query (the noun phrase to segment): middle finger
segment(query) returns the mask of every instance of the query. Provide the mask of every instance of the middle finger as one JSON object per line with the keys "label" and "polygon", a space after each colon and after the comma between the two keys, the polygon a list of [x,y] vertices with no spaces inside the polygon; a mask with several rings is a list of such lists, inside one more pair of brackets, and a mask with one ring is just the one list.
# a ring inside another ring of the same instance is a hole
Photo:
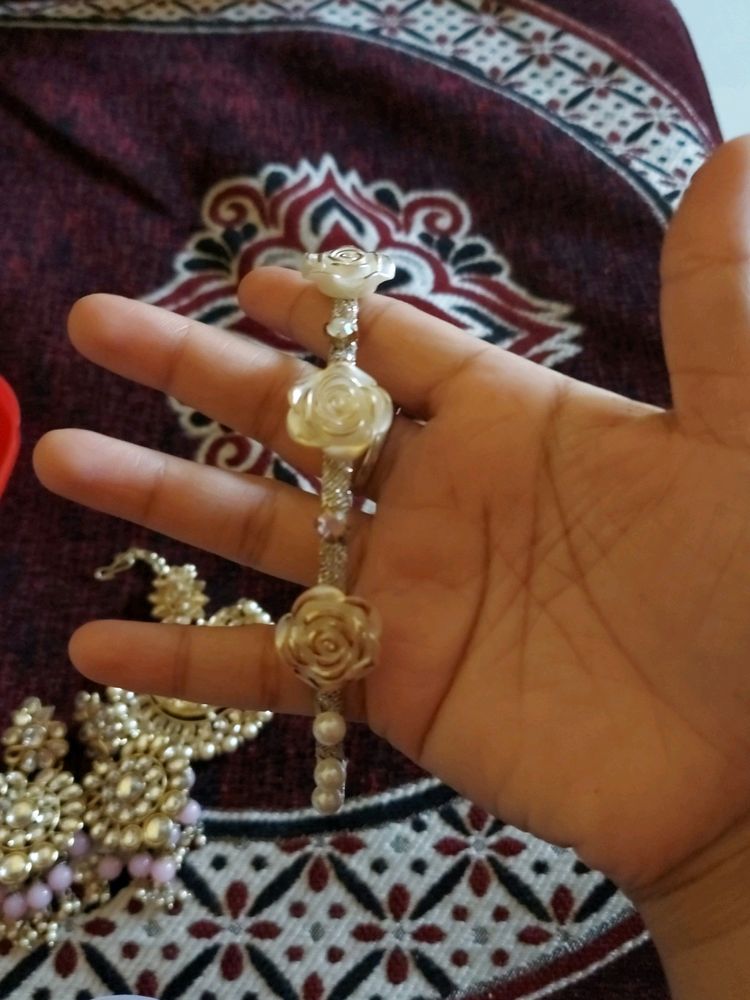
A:
{"label": "middle finger", "polygon": [[[171,395],[223,424],[267,446],[308,477],[320,475],[321,459],[319,450],[298,445],[289,436],[286,427],[288,389],[315,369],[311,364],[233,332],[212,327],[146,303],[108,294],[93,294],[76,302],[69,317],[69,333],[74,346],[88,359],[120,375]],[[419,428],[405,417],[396,417],[374,476],[367,482],[366,494],[376,499],[379,485],[401,443]]]}

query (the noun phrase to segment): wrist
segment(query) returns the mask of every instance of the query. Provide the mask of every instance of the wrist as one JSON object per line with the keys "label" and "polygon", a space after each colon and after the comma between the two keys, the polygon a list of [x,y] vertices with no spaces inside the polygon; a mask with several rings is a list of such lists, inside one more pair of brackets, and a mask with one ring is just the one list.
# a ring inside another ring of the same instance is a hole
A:
{"label": "wrist", "polygon": [[747,817],[711,845],[697,853],[647,889],[633,894],[634,901],[644,919],[661,957],[675,1000],[696,1000],[709,997],[713,1000],[733,1000],[750,995],[750,817]]}

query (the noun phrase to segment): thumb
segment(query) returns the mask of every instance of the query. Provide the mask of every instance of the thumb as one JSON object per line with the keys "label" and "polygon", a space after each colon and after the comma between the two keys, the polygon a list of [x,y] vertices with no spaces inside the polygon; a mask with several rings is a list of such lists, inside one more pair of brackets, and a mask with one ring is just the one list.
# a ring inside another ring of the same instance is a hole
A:
{"label": "thumb", "polygon": [[696,175],[668,231],[662,255],[662,291],[661,308],[662,330],[675,410],[679,425],[687,434],[710,437],[731,445],[750,445],[750,135],[724,144]]}

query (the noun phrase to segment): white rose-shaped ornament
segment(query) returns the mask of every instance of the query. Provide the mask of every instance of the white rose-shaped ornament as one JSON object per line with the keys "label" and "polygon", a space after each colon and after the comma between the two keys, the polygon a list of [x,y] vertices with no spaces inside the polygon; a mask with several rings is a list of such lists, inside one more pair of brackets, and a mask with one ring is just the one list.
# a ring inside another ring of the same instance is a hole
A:
{"label": "white rose-shaped ornament", "polygon": [[342,299],[356,299],[374,292],[378,285],[394,277],[396,265],[386,255],[376,252],[368,252],[353,246],[346,246],[327,253],[308,253],[302,266],[302,275],[314,282],[322,293],[330,297]]}
{"label": "white rose-shaped ornament", "polygon": [[292,439],[303,445],[321,448],[330,456],[353,460],[365,453],[373,443],[383,439],[391,424],[393,416],[393,405],[389,395],[366,373],[348,362],[333,362],[324,370],[316,371],[289,392],[290,407],[287,417],[287,428]]}
{"label": "white rose-shaped ornament", "polygon": [[290,612],[282,617],[277,624],[275,639],[279,656],[304,681],[320,691],[329,691],[339,689],[344,683],[361,679],[374,667],[379,649],[380,621],[376,611],[365,600],[347,595],[334,586],[318,585],[302,593],[295,602]]}

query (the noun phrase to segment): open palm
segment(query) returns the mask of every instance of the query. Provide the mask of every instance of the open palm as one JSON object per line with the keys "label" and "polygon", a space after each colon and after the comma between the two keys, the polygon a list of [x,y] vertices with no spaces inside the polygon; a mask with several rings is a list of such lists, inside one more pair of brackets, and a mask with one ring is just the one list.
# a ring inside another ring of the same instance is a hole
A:
{"label": "open palm", "polygon": [[[646,886],[724,833],[750,805],[750,625],[746,597],[750,576],[750,306],[747,223],[750,212],[750,142],[725,146],[697,179],[672,228],[665,249],[663,327],[676,409],[666,413],[586,385],[508,354],[400,303],[377,296],[362,305],[360,361],[403,407],[366,491],[378,504],[376,516],[357,514],[352,532],[350,591],[372,601],[383,617],[381,665],[365,683],[348,691],[350,709],[409,756],[503,818],[552,841],[575,846],[584,859],[633,890]],[[53,431],[37,447],[36,464],[43,483],[66,496],[308,586],[316,575],[315,498],[278,482],[239,477],[83,431]],[[71,316],[71,337],[81,353],[116,372],[170,393],[272,448],[310,475],[318,469],[316,455],[291,443],[284,428],[287,389],[305,372],[303,361],[140,303],[98,294],[78,302]],[[77,632],[71,646],[74,663],[103,682],[211,702],[305,712],[311,696],[276,660],[271,629],[260,625],[239,630],[97,621]],[[245,278],[239,296],[249,314],[314,351],[323,352],[328,302],[294,273],[265,268]]]}

